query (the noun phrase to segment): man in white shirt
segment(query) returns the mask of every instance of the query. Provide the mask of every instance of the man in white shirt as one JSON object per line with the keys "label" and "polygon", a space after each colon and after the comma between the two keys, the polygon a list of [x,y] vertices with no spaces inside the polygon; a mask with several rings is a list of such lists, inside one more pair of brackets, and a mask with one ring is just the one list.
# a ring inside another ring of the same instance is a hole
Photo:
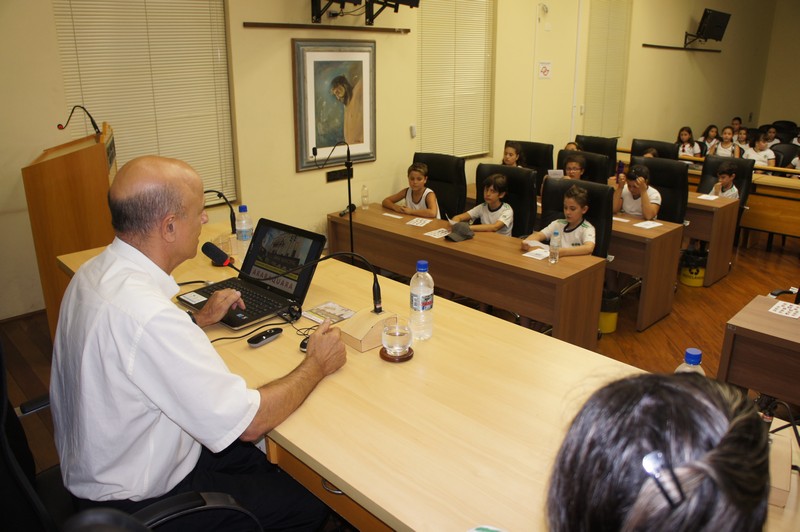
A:
{"label": "man in white shirt", "polygon": [[[251,444],[284,420],[301,404],[319,382],[344,364],[346,355],[339,331],[325,322],[310,339],[307,356],[289,375],[256,389],[249,389],[241,377],[230,372],[200,327],[218,322],[230,308],[244,307],[239,293],[230,289],[216,292],[202,310],[191,316],[171,302],[179,287],[170,274],[177,266],[196,255],[202,223],[207,223],[202,182],[194,169],[180,161],[156,157],[140,157],[122,166],[108,192],[116,238],[105,251],[79,268],[64,295],[54,347],[51,384],[51,396],[56,440],[65,484],[81,508],[102,505],[133,512],[161,498],[187,491],[216,491],[228,493],[259,518],[264,528],[316,529],[327,517],[327,507],[271,463]],[[185,529],[238,527],[232,523],[208,521],[215,516],[205,515],[196,526],[182,522]]]}

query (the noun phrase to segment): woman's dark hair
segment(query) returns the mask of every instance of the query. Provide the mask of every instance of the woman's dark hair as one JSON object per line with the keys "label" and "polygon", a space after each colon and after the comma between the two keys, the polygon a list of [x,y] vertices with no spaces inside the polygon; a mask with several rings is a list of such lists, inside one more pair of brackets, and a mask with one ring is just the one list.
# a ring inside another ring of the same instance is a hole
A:
{"label": "woman's dark hair", "polygon": [[[753,403],[736,388],[696,374],[671,375],[643,374],[612,382],[594,393],[573,420],[553,466],[547,503],[549,529],[554,532],[569,531],[761,531],[766,517],[769,490],[768,435]],[[660,451],[665,466],[660,481],[650,476],[643,466],[643,457]]]}

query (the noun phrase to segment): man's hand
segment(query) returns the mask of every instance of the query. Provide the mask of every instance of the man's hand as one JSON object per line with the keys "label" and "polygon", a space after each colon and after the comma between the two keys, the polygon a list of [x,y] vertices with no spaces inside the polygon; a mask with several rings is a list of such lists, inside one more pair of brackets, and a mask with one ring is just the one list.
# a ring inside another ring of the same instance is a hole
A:
{"label": "man's hand", "polygon": [[341,338],[341,333],[340,329],[331,327],[330,320],[326,319],[310,337],[307,349],[307,358],[317,363],[324,376],[328,376],[338,370],[346,361],[346,350],[345,345]]}
{"label": "man's hand", "polygon": [[224,317],[229,310],[238,308],[245,309],[245,305],[241,297],[241,292],[231,289],[223,289],[213,293],[201,310],[195,313],[194,317],[199,327],[203,327],[217,323]]}

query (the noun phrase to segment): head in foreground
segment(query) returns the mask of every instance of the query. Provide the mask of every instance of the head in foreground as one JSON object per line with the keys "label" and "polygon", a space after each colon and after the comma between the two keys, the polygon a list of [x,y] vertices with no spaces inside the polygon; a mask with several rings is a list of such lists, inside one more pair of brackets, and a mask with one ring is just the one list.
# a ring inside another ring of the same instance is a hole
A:
{"label": "head in foreground", "polygon": [[626,378],[609,384],[594,393],[573,420],[554,464],[547,501],[549,527],[551,531],[656,531],[707,530],[752,531],[761,530],[765,519],[769,489],[768,438],[754,404],[735,388],[695,374],[660,375],[647,374]]}

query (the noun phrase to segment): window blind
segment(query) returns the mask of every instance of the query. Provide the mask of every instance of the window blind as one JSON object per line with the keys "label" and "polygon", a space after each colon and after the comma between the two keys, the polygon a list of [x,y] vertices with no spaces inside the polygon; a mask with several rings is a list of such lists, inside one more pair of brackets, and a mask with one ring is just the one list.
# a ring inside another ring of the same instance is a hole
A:
{"label": "window blind", "polygon": [[584,134],[608,137],[619,137],[622,133],[629,50],[629,41],[632,0],[592,0],[590,10],[589,23],[584,125]]}
{"label": "window blind", "polygon": [[418,11],[418,144],[420,151],[466,156],[482,155],[488,153],[491,147],[491,109],[493,82],[493,22],[494,4],[492,0],[437,0],[425,2]]}
{"label": "window blind", "polygon": [[[137,156],[154,154],[182,159],[192,165],[203,179],[205,188],[220,190],[232,201],[236,196],[231,124],[224,8],[222,0],[53,0],[66,96],[69,105],[83,104],[99,122],[106,121],[113,127],[119,166]],[[76,139],[92,133],[91,125],[84,119],[84,128],[79,122],[70,125],[69,130]],[[218,202],[216,195],[208,195],[208,203]]]}

